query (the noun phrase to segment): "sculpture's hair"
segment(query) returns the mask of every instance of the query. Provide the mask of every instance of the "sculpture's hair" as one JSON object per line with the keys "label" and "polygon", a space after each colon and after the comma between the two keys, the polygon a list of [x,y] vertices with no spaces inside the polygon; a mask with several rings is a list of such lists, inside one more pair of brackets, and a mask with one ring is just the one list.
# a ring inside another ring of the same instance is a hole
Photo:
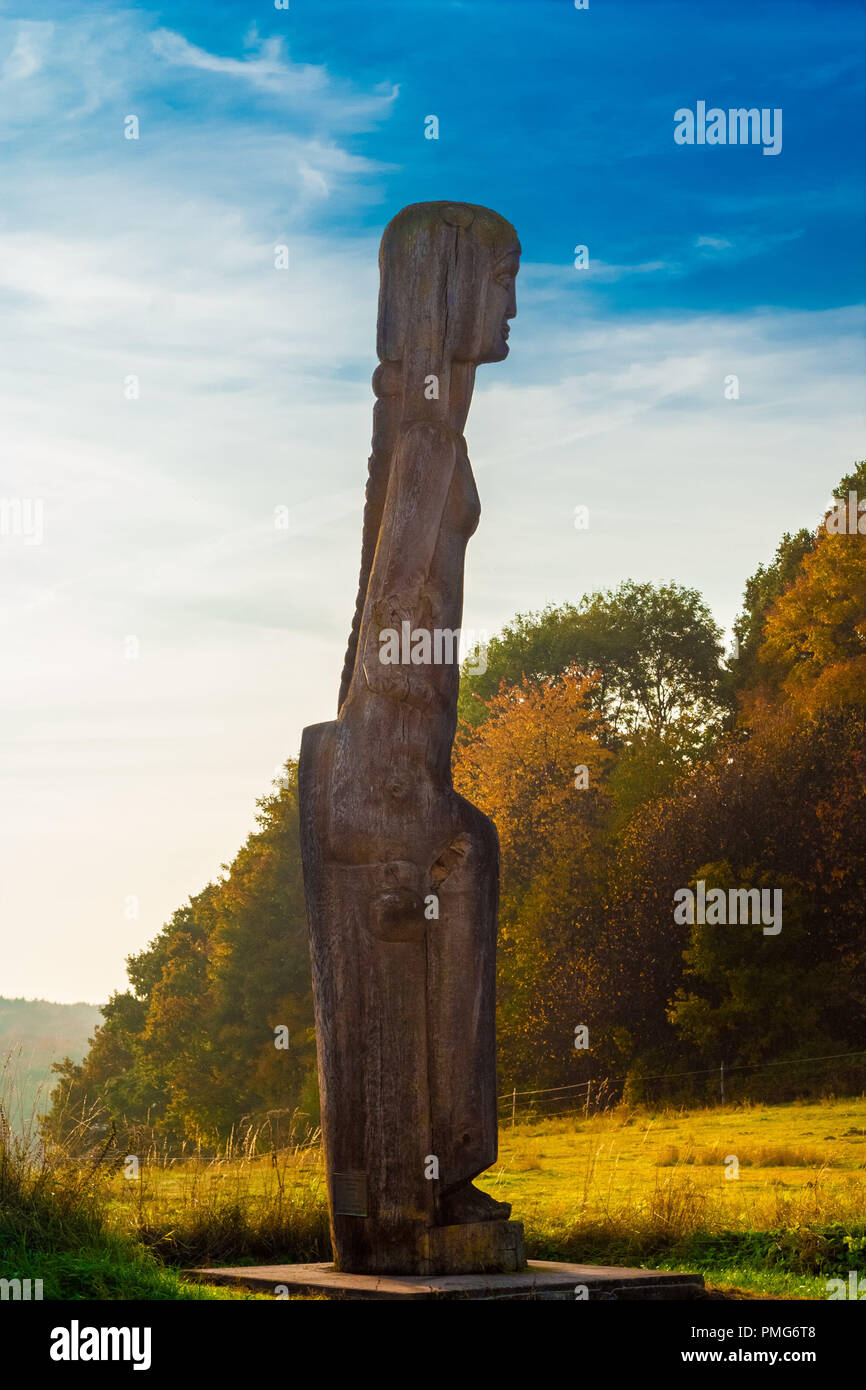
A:
{"label": "sculpture's hair", "polygon": [[[398,213],[386,227],[380,247],[380,285],[377,348],[380,364],[372,379],[377,401],[374,409],[372,450],[368,464],[359,588],[342,675],[338,709],[347,696],[356,661],[359,637],[387,494],[392,456],[401,433],[413,419],[446,418],[452,361],[477,362],[481,344],[487,283],[499,258],[520,247],[514,227],[490,209],[463,203],[414,203]],[[428,400],[424,392],[425,381],[431,373],[439,377],[439,400]]]}
{"label": "sculpture's hair", "polygon": [[361,567],[358,592],[350,635],[342,673],[338,709],[342,706],[348,692],[354,668],[369,579],[371,574],[386,497],[390,470],[390,462],[399,429],[402,410],[402,393],[385,394],[385,380],[388,376],[386,364],[381,364],[374,373],[373,386],[378,398],[374,410],[372,450],[369,458],[363,521]]}

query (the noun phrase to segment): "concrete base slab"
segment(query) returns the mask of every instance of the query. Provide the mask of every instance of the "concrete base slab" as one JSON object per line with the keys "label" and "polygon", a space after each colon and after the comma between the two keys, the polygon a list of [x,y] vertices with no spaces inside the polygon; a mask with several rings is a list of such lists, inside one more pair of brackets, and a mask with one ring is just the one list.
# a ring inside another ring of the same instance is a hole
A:
{"label": "concrete base slab", "polygon": [[277,1297],[308,1292],[334,1299],[387,1300],[479,1299],[484,1300],[667,1300],[702,1298],[705,1284],[701,1275],[529,1260],[526,1269],[520,1273],[430,1275],[357,1275],[340,1273],[329,1263],[192,1269],[184,1271],[185,1277],[206,1283],[241,1285]]}

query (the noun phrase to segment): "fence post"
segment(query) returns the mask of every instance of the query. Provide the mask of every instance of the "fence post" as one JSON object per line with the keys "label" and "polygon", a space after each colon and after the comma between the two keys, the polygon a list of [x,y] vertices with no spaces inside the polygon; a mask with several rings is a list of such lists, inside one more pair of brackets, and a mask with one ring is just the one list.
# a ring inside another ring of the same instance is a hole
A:
{"label": "fence post", "polygon": [[724,1067],[724,1061],[722,1061],[720,1065],[720,1086],[721,1104],[725,1105],[725,1090]]}
{"label": "fence post", "polygon": [[516,1108],[516,1099],[517,1091],[516,1093],[516,1086],[513,1090],[512,1101],[512,1108],[511,1125],[513,1129],[515,1124]]}
{"label": "fence post", "polygon": [[591,1078],[587,1083],[587,1092],[585,1104],[585,1118],[588,1117],[589,1110],[591,1087],[592,1083]]}

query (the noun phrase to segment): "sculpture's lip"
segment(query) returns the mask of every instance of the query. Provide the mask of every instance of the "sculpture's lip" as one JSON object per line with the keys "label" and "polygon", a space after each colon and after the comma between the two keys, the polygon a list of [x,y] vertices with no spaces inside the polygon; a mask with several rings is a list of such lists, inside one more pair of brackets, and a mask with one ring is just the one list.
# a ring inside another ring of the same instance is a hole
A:
{"label": "sculpture's lip", "polygon": [[510,327],[507,321],[504,321],[502,328],[502,335],[504,338],[508,338],[510,334]]}

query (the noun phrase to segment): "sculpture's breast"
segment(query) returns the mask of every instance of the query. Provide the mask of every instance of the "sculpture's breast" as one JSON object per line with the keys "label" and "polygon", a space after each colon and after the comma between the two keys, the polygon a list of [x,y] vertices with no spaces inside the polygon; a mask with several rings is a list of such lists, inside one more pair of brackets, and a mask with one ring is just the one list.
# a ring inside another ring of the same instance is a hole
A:
{"label": "sculpture's breast", "polygon": [[454,473],[445,511],[444,520],[449,529],[453,529],[467,539],[473,534],[477,527],[481,511],[480,500],[465,445],[461,442],[456,459]]}

